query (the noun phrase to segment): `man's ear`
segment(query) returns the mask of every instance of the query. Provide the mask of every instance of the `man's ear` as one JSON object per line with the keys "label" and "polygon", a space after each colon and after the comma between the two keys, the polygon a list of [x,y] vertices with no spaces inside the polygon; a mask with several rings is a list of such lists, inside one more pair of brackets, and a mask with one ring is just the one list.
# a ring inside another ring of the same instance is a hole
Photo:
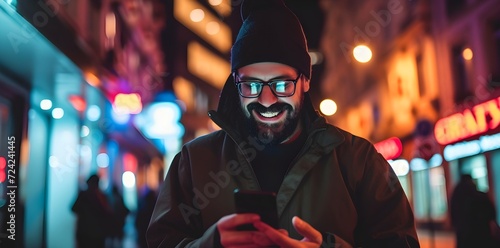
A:
{"label": "man's ear", "polygon": [[306,78],[306,77],[302,75],[303,79],[303,92],[308,92],[310,88],[310,80]]}

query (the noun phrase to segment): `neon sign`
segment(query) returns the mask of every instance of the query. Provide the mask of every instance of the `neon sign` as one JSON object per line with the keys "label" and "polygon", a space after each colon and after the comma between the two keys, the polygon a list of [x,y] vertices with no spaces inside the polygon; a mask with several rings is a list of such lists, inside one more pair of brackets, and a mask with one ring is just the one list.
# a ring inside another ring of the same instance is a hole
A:
{"label": "neon sign", "polygon": [[70,95],[69,97],[69,101],[72,105],[77,111],[82,112],[86,109],[86,103],[85,99],[81,96],[77,95]]}
{"label": "neon sign", "polygon": [[444,145],[452,143],[480,134],[484,133],[490,130],[493,130],[500,126],[500,97],[488,101],[477,105],[460,113],[457,113],[445,118],[443,118],[437,121],[434,130],[434,134],[436,139],[439,144]]}
{"label": "neon sign", "polygon": [[123,165],[124,171],[129,171],[134,173],[137,171],[138,163],[137,158],[133,155],[130,153],[125,153],[123,156]]}
{"label": "neon sign", "polygon": [[382,154],[385,159],[389,160],[397,158],[401,155],[402,151],[402,143],[400,139],[396,137],[393,137],[386,140],[384,140],[375,144],[374,145],[377,151]]}
{"label": "neon sign", "polygon": [[6,175],[5,170],[7,162],[5,158],[0,156],[0,184],[4,182],[6,179]]}
{"label": "neon sign", "polygon": [[477,140],[470,141],[447,145],[444,149],[443,154],[446,161],[450,161],[466,157],[475,155],[493,150],[500,149],[500,133],[488,136],[482,136]]}
{"label": "neon sign", "polygon": [[113,104],[113,107],[116,113],[121,114],[137,114],[141,112],[142,110],[142,104],[140,95],[135,93],[130,94],[126,94],[120,93],[115,96]]}

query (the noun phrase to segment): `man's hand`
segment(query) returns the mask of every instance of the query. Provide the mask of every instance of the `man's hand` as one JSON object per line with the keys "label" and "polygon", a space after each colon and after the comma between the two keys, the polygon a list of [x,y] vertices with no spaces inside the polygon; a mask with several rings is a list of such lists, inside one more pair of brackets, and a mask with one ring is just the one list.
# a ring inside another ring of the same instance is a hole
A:
{"label": "man's hand", "polygon": [[[270,246],[274,244],[265,234],[259,231],[243,231],[235,229],[239,226],[246,224],[253,224],[260,221],[260,217],[256,214],[249,214],[233,214],[222,217],[217,223],[217,228],[219,232],[220,236],[220,241],[223,247],[255,247]],[[287,232],[283,230],[278,230],[272,229],[275,231],[282,234],[287,235]]]}
{"label": "man's hand", "polygon": [[304,237],[302,240],[296,240],[291,238],[286,234],[275,229],[264,223],[260,221],[255,222],[254,225],[257,229],[266,235],[272,242],[281,247],[312,247],[316,248],[321,246],[322,242],[322,234],[300,218],[295,216],[292,220],[293,225],[297,232]]}

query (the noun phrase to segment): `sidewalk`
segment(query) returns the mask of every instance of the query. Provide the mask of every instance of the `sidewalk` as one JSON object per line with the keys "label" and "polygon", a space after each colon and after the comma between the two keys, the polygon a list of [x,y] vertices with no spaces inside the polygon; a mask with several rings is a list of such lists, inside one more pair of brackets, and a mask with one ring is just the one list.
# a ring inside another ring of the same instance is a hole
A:
{"label": "sidewalk", "polygon": [[421,248],[455,248],[455,235],[453,232],[449,231],[435,231],[434,235],[430,235],[432,234],[428,230],[418,229],[417,231],[417,235],[418,235]]}

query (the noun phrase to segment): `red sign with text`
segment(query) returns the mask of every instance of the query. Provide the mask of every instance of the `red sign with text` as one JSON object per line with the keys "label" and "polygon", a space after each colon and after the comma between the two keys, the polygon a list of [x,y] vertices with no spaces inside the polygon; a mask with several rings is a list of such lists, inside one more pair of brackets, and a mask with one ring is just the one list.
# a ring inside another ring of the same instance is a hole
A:
{"label": "red sign with text", "polygon": [[477,135],[485,133],[488,131],[496,129],[500,124],[500,97],[479,104],[469,109],[464,110],[463,112],[457,113],[437,121],[433,131],[436,139],[439,144],[444,145],[452,143]]}
{"label": "red sign with text", "polygon": [[382,154],[385,159],[389,160],[397,158],[401,155],[402,151],[402,143],[400,139],[396,137],[393,137],[386,140],[384,140],[375,144],[374,145],[377,151]]}

